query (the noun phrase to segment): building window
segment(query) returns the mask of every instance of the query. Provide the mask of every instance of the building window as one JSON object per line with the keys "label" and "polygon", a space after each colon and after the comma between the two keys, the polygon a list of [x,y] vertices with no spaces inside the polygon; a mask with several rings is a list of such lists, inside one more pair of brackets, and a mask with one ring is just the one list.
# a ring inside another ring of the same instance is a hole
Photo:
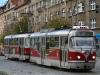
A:
{"label": "building window", "polygon": [[28,7],[28,10],[31,14],[33,11],[33,5],[32,5]]}
{"label": "building window", "polygon": [[25,13],[28,13],[28,8],[25,8]]}
{"label": "building window", "polygon": [[94,18],[92,19],[91,20],[91,29],[95,29],[96,27],[96,19]]}
{"label": "building window", "polygon": [[8,10],[10,8],[10,4],[8,4]]}
{"label": "building window", "polygon": [[63,7],[62,12],[62,17],[65,17],[66,15],[65,9]]}
{"label": "building window", "polygon": [[95,10],[96,8],[96,1],[94,0],[90,0],[90,10]]}
{"label": "building window", "polygon": [[76,15],[78,12],[78,8],[79,7],[75,6],[74,7],[73,15]]}
{"label": "building window", "polygon": [[61,2],[64,2],[66,0],[61,0]]}
{"label": "building window", "polygon": [[51,0],[51,7],[53,4],[53,0]]}
{"label": "building window", "polygon": [[56,11],[56,15],[59,16],[60,15],[60,11]]}
{"label": "building window", "polygon": [[72,8],[69,8],[69,16],[72,16]]}
{"label": "building window", "polygon": [[39,16],[39,22],[43,21],[42,20],[42,16],[40,14]]}
{"label": "building window", "polygon": [[53,18],[53,17],[52,13],[50,16],[51,22]]}
{"label": "building window", "polygon": [[45,16],[45,22],[48,22],[48,18],[49,17]]}
{"label": "building window", "polygon": [[78,21],[78,23],[77,24],[81,26],[82,26],[86,25],[84,23],[84,21],[80,21],[82,20]]}
{"label": "building window", "polygon": [[84,12],[84,3],[79,3],[78,6],[78,13]]}
{"label": "building window", "polygon": [[60,0],[56,0],[56,2],[55,0],[56,4],[58,4]]}

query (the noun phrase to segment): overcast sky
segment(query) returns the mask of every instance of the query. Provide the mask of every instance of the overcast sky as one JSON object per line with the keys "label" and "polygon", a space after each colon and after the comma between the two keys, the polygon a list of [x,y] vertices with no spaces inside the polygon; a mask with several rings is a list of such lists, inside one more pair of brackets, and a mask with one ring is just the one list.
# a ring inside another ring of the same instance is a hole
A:
{"label": "overcast sky", "polygon": [[4,5],[5,4],[7,0],[0,0],[0,6]]}

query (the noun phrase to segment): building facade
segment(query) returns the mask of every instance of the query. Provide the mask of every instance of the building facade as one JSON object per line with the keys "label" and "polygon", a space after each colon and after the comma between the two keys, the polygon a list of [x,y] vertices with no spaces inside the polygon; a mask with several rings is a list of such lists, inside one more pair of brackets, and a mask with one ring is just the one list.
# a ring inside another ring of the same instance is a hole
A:
{"label": "building facade", "polygon": [[[3,7],[2,5],[3,11],[0,11],[1,12],[0,15],[0,19],[1,17],[0,22],[2,22],[2,24],[0,24],[1,25],[0,28],[2,25],[2,35],[4,32],[8,32],[7,31],[12,29],[13,26],[11,26],[12,22],[13,22],[14,10],[15,5],[13,4],[12,4],[11,0],[9,0]],[[1,31],[1,30],[0,29],[0,31]]]}
{"label": "building facade", "polygon": [[[5,6],[1,7],[0,8],[0,35],[2,35],[4,31],[4,23],[5,23],[4,19],[4,15],[2,13],[4,12]],[[1,14],[2,14],[2,15],[1,16]]]}
{"label": "building facade", "polygon": [[[7,26],[9,26],[9,29],[10,28],[14,26],[10,26],[11,24],[13,22],[19,19],[22,15],[23,14],[25,15],[23,16],[28,16],[29,20],[29,24],[28,29],[30,31],[40,31],[42,29],[47,28],[47,24],[48,20],[53,20],[51,19],[55,16],[60,16],[65,18],[68,19],[69,22],[73,25],[87,25],[97,33],[100,33],[100,21],[99,23],[100,15],[100,0],[8,0],[8,4],[7,2],[6,7],[0,16],[2,18],[1,16],[3,15],[5,23],[4,24],[5,25],[4,27],[7,27],[7,28],[4,29],[7,29],[8,28]],[[10,15],[10,17],[7,16]],[[8,11],[7,9],[8,7]],[[0,22],[2,22],[1,20]],[[3,23],[1,24],[3,25]]]}

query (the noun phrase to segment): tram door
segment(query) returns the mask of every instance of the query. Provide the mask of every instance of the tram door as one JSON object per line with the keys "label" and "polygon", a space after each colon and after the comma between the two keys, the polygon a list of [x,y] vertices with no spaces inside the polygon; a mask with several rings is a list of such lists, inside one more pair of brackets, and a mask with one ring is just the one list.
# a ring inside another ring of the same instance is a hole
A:
{"label": "tram door", "polygon": [[44,61],[46,53],[46,41],[45,37],[41,37],[41,42],[40,46],[41,50],[41,64],[44,64]]}
{"label": "tram door", "polygon": [[4,45],[5,43],[4,52],[5,56],[8,58],[9,58],[10,50],[10,39],[5,39]]}
{"label": "tram door", "polygon": [[23,49],[24,42],[24,38],[19,38],[19,53],[20,57],[19,58],[20,60],[24,60],[24,47]]}
{"label": "tram door", "polygon": [[61,36],[60,39],[60,44],[61,48],[60,46],[61,50],[61,54],[59,55],[61,55],[60,59],[61,65],[61,67],[66,67],[67,56],[69,55],[67,55],[68,49],[68,40],[67,36]]}
{"label": "tram door", "polygon": [[12,54],[13,56],[17,53],[14,52],[16,51],[14,45],[15,47],[15,39],[17,38],[13,38],[12,41],[12,47],[13,45],[12,50]]}

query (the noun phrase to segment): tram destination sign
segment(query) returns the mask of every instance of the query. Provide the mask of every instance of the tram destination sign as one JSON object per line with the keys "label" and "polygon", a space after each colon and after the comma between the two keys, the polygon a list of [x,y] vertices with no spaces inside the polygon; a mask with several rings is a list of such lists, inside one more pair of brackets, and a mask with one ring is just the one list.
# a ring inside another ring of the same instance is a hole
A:
{"label": "tram destination sign", "polygon": [[77,33],[76,31],[76,36],[93,36],[93,32],[82,31],[78,31]]}

